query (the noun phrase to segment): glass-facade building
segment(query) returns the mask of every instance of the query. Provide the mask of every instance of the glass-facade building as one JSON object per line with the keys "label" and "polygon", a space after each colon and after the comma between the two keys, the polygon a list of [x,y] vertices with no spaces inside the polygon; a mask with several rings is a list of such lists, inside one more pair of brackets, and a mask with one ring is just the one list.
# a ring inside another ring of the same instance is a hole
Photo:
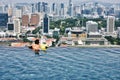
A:
{"label": "glass-facade building", "polygon": [[7,24],[8,30],[13,31],[14,29],[14,24],[13,23],[9,23]]}
{"label": "glass-facade building", "polygon": [[43,20],[43,33],[48,33],[49,31],[49,19],[45,13],[45,16]]}
{"label": "glass-facade building", "polygon": [[8,19],[8,14],[6,13],[0,13],[0,28],[3,27],[1,28],[6,28],[7,27]]}

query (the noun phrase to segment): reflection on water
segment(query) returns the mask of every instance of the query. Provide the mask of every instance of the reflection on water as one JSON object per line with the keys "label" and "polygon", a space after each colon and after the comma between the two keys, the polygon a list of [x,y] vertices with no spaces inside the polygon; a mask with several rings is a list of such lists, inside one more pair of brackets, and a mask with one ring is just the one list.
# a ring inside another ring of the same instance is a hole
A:
{"label": "reflection on water", "polygon": [[40,51],[40,55],[35,55],[33,51],[28,49],[29,48],[14,48],[4,47],[0,47],[0,80],[120,80],[120,49],[118,48],[76,48],[70,47],[72,48],[49,48],[47,51],[47,53],[41,52]]}

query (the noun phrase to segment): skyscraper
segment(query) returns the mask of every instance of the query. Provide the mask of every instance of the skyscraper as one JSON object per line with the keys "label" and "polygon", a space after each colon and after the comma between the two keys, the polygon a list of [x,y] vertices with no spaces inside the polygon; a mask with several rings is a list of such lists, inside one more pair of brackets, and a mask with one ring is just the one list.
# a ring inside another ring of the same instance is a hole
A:
{"label": "skyscraper", "polygon": [[37,26],[39,23],[39,15],[37,14],[31,14],[30,25],[33,26]]}
{"label": "skyscraper", "polygon": [[38,2],[38,12],[41,12],[41,2]]}
{"label": "skyscraper", "polygon": [[20,9],[15,9],[14,14],[15,17],[20,18],[22,17],[22,10]]}
{"label": "skyscraper", "polygon": [[34,5],[35,4],[31,4],[32,9],[32,13],[34,13],[35,12]]}
{"label": "skyscraper", "polygon": [[43,19],[43,34],[49,33],[49,19],[46,13]]}
{"label": "skyscraper", "polygon": [[13,9],[10,4],[9,6],[8,4],[8,9],[7,10],[9,18],[10,17],[13,15]]}
{"label": "skyscraper", "polygon": [[62,2],[60,5],[60,15],[63,16],[64,16],[64,4]]}
{"label": "skyscraper", "polygon": [[23,15],[22,18],[22,26],[24,26],[28,27],[29,23],[29,15]]}
{"label": "skyscraper", "polygon": [[55,3],[53,3],[52,6],[52,12],[55,12]]}
{"label": "skyscraper", "polygon": [[19,32],[20,34],[20,28],[21,30],[20,25],[20,19],[16,19],[18,18],[14,19],[13,18],[14,28],[14,33],[18,34]]}
{"label": "skyscraper", "polygon": [[7,26],[8,18],[8,14],[6,13],[0,13],[0,28],[6,28]]}
{"label": "skyscraper", "polygon": [[71,16],[72,16],[72,0],[69,0],[68,12],[68,15]]}
{"label": "skyscraper", "polygon": [[43,12],[47,13],[48,9],[48,3],[42,2],[42,12]]}
{"label": "skyscraper", "polygon": [[4,13],[5,7],[5,5],[1,4],[0,5],[0,13]]}
{"label": "skyscraper", "polygon": [[107,32],[109,33],[113,33],[114,32],[115,24],[115,17],[113,16],[108,16],[107,21]]}

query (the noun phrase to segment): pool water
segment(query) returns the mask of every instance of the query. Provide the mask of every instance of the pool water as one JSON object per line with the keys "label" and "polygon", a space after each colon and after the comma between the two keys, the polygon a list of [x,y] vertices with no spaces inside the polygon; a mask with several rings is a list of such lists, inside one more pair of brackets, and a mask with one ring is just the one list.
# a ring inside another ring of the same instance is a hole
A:
{"label": "pool water", "polygon": [[26,47],[19,48],[5,47],[0,47],[0,80],[120,80],[120,49],[118,48],[82,48],[68,47],[69,48],[56,47],[58,48],[54,47],[48,48],[47,52],[46,53],[42,51],[38,52],[40,53],[39,55],[35,55],[34,52]]}

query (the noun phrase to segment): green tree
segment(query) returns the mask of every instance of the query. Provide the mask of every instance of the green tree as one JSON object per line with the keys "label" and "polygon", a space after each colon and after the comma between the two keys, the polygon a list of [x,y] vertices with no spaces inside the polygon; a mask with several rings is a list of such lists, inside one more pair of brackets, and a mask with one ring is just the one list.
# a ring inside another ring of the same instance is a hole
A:
{"label": "green tree", "polygon": [[37,27],[36,29],[32,31],[32,34],[35,34],[39,32],[40,28],[41,27]]}

